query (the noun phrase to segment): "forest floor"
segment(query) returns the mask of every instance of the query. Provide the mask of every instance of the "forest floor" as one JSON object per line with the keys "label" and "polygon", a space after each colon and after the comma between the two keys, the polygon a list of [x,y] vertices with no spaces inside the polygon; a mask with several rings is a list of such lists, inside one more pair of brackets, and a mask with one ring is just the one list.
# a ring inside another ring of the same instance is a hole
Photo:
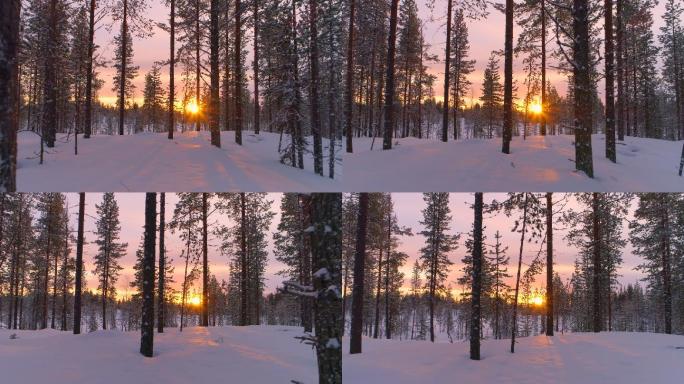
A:
{"label": "forest floor", "polygon": [[677,176],[683,142],[628,137],[617,145],[617,165],[605,158],[605,135],[594,135],[592,140],[595,178],[590,178],[575,170],[574,136],[565,135],[561,136],[531,136],[526,140],[515,136],[511,144],[512,154],[506,155],[501,152],[501,139],[470,139],[443,143],[439,141],[411,138],[395,139],[392,150],[383,152],[381,138],[375,139],[374,150],[370,151],[372,138],[354,139],[355,154],[344,154],[345,173],[344,186],[346,191],[399,192],[441,191],[460,192],[484,191],[570,192],[581,191],[680,192],[684,186],[684,178]]}
{"label": "forest floor", "polygon": [[[190,327],[181,332],[176,328],[167,328],[163,334],[154,334],[155,351],[153,359],[144,357],[139,353],[140,332],[100,331],[78,335],[51,330],[29,331],[0,330],[0,383],[94,384],[135,383],[141,384],[232,383],[288,383],[292,380],[308,383],[316,383],[318,376],[315,351],[309,346],[301,343],[293,337],[303,335],[301,327],[271,326],[251,326],[247,327]],[[16,334],[16,339],[10,339],[11,334]]]}
{"label": "forest floor", "polygon": [[684,336],[645,333],[575,333],[550,337],[538,336],[519,338],[515,354],[510,354],[510,340],[484,340],[481,346],[481,361],[469,360],[469,342],[445,343],[431,343],[427,341],[408,341],[363,339],[363,353],[355,355],[344,354],[343,375],[345,382],[391,383],[395,384],[456,382],[464,384],[477,383],[525,383],[536,384],[551,383],[614,384],[672,383],[679,382],[684,375]]}
{"label": "forest floor", "polygon": [[39,164],[40,141],[38,135],[30,132],[20,132],[18,140],[18,191],[25,192],[57,191],[68,192],[97,192],[101,191],[118,192],[174,191],[179,192],[232,191],[273,192],[339,191],[342,165],[339,159],[335,167],[336,179],[328,179],[328,141],[324,140],[324,178],[313,173],[313,158],[311,153],[305,154],[305,169],[301,170],[280,163],[278,151],[279,134],[264,132],[257,135],[250,131],[243,132],[243,147],[234,143],[234,132],[222,132],[221,138],[222,148],[216,148],[210,145],[209,132],[192,132],[176,133],[174,140],[168,140],[165,133],[147,133],[119,136],[97,135],[86,140],[79,137],[79,156],[74,155],[73,135],[67,143],[66,135],[60,135],[55,148],[46,149],[44,164]]}

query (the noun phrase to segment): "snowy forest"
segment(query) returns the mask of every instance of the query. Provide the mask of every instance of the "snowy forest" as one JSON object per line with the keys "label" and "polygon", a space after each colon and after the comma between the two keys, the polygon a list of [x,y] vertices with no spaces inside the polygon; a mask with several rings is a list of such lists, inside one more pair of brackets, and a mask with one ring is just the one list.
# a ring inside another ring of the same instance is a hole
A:
{"label": "snowy forest", "polygon": [[[345,371],[359,378],[369,370],[359,362],[378,359],[376,369],[398,356],[425,354],[428,360],[401,359],[406,369],[399,372],[383,371],[387,381],[416,382],[417,377],[408,371],[421,371],[430,363],[430,378],[447,378],[467,370],[435,366],[444,354],[468,356],[475,360],[492,358],[507,364],[504,352],[531,353],[524,358],[539,358],[539,354],[560,352],[540,349],[538,335],[565,337],[559,343],[599,343],[583,350],[568,350],[570,354],[586,353],[593,356],[607,351],[604,337],[621,337],[637,345],[655,333],[684,335],[684,196],[677,194],[577,193],[446,194],[442,193],[408,194],[361,193],[345,195],[343,221],[343,281],[345,332],[349,337],[349,358],[345,357]],[[472,380],[489,377],[483,368],[469,374]],[[579,370],[586,374],[594,367],[570,366],[568,370]],[[662,341],[681,346],[681,335]],[[545,367],[543,361],[528,368]],[[610,368],[602,367],[603,371],[615,375]],[[451,350],[444,347],[445,343],[455,345]],[[463,348],[469,341],[470,352]]]}
{"label": "snowy forest", "polygon": [[[541,0],[489,2],[478,0],[459,2],[450,0],[436,1],[399,0],[358,2],[348,41],[345,183],[352,190],[414,191],[412,184],[429,185],[428,189],[457,191],[538,189],[565,191],[577,186],[576,180],[562,184],[547,175],[553,171],[563,181],[576,170],[588,176],[581,185],[613,191],[627,184],[639,183],[637,177],[650,172],[662,172],[656,182],[658,190],[679,191],[684,157],[682,142],[684,131],[684,54],[683,3],[678,0],[622,0],[573,2]],[[472,168],[459,166],[476,158],[480,163],[475,166],[485,175],[505,170],[513,162],[512,178],[495,184],[483,177],[464,185],[461,179],[474,177]],[[429,166],[439,178],[416,176],[399,181],[392,177],[394,168],[410,169],[415,174]],[[608,176],[621,178],[616,187],[606,186]],[[532,172],[543,174],[543,183],[529,176]],[[638,190],[649,191],[654,183],[644,183]],[[624,168],[632,168],[632,162],[641,168],[631,174]],[[367,179],[379,181],[368,188]],[[488,35],[496,34],[495,45]],[[527,184],[514,183],[522,177]]]}
{"label": "snowy forest", "polygon": [[[1,102],[7,110],[7,146],[14,155],[8,157],[11,167],[28,168],[35,172],[46,172],[37,165],[56,161],[64,174],[95,160],[99,168],[114,160],[127,161],[130,157],[115,158],[123,150],[137,154],[169,146],[162,154],[167,162],[183,163],[185,153],[202,144],[202,154],[189,159],[201,166],[215,159],[240,169],[240,160],[293,179],[316,189],[333,181],[317,180],[313,175],[332,179],[341,174],[341,144],[342,74],[345,6],[342,1],[312,1],[124,0],[77,1],[65,0],[26,0],[9,2],[3,7],[20,7],[20,17],[3,11],[2,24],[19,28],[3,37],[13,52],[4,52],[9,77],[0,86],[9,92]],[[158,190],[163,180],[128,187],[137,191]],[[24,185],[19,171],[19,190],[32,190],[37,175],[29,175]],[[250,188],[238,181],[218,189],[239,191]],[[308,170],[294,173],[281,165]],[[225,149],[217,158],[211,146]],[[157,54],[153,57],[137,49],[146,49]],[[60,190],[55,185],[38,190]],[[183,145],[168,146],[164,139]],[[261,186],[264,191],[283,189]],[[190,185],[201,192],[204,185]],[[149,68],[143,73],[140,60]],[[160,164],[149,164],[155,172]],[[86,157],[76,163],[76,156]],[[207,178],[222,176],[207,174]],[[94,190],[114,190],[100,187]]]}
{"label": "snowy forest", "polygon": [[[341,194],[293,194],[269,195],[264,193],[100,194],[86,198],[86,194],[0,194],[0,328],[4,339],[30,342],[35,330],[51,329],[56,331],[42,336],[60,337],[60,343],[73,343],[73,337],[61,334],[89,334],[79,341],[95,348],[100,337],[124,338],[133,344],[117,353],[130,353],[136,342],[129,334],[141,334],[140,351],[143,355],[173,362],[169,348],[185,348],[193,342],[223,344],[223,364],[241,364],[237,359],[231,363],[226,354],[235,353],[242,343],[274,359],[292,351],[296,356],[295,368],[276,373],[267,363],[261,369],[275,375],[305,375],[291,379],[309,381],[318,376],[321,383],[341,383],[341,258]],[[33,382],[36,377],[18,371],[15,380]],[[300,342],[312,345],[316,353],[312,357]],[[254,357],[241,363],[254,364],[261,358]],[[21,365],[26,356],[14,356],[16,363]],[[126,242],[129,237],[140,238],[138,243]],[[88,372],[79,378],[88,382]],[[161,340],[161,349],[157,349],[156,338]],[[209,335],[201,327],[212,327]],[[76,345],[73,352],[84,353]],[[40,344],[46,349],[54,344]]]}

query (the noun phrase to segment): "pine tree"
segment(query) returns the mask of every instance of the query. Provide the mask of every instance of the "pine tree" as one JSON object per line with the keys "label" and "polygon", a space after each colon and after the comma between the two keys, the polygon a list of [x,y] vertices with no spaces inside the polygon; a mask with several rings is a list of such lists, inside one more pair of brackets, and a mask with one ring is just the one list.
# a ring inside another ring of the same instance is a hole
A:
{"label": "pine tree", "polygon": [[162,87],[160,68],[155,65],[145,76],[145,80],[143,108],[143,112],[145,116],[145,120],[149,130],[156,133],[161,123],[161,114],[164,108],[164,91]]}
{"label": "pine tree", "polygon": [[19,84],[18,54],[19,48],[19,28],[21,1],[17,0],[3,1],[0,7],[0,56],[0,104],[0,192],[12,192],[16,190],[16,160],[17,144],[16,139],[19,126],[19,94],[18,90]]}
{"label": "pine tree", "polygon": [[[211,0],[210,13],[210,89],[209,116],[209,122],[211,134],[211,144],[217,147],[221,148],[220,137],[220,93],[219,84],[220,80],[219,65],[219,36],[220,32],[219,25],[219,0]],[[203,326],[207,326],[208,318],[208,313],[203,311]],[[203,296],[207,283],[206,267],[203,279]],[[202,307],[206,309],[206,302],[204,302]]]}
{"label": "pine tree", "polygon": [[166,313],[166,297],[165,293],[166,277],[166,259],[165,236],[165,214],[166,208],[165,197],[165,193],[160,193],[159,212],[159,255],[158,278],[158,294],[157,307],[158,311],[157,318],[157,323],[158,333],[163,333]]}
{"label": "pine tree", "polygon": [[[456,141],[459,137],[460,126],[459,119],[459,112],[463,104],[463,97],[468,91],[471,85],[468,77],[474,70],[475,60],[468,60],[468,56],[470,48],[468,37],[468,30],[463,10],[458,9],[454,18],[452,27],[454,36],[451,42],[451,54],[450,67],[451,77],[453,80],[452,92],[454,97],[453,101],[454,109],[454,120],[453,137]],[[449,104],[445,99],[445,106]]]}
{"label": "pine tree", "polygon": [[[115,49],[115,62],[114,67],[116,71],[113,80],[114,85],[112,91],[117,92],[117,105],[119,109],[119,135],[124,135],[125,111],[127,107],[127,100],[133,97],[133,93],[135,89],[133,82],[137,76],[139,67],[132,64],[133,50],[132,45],[130,42],[132,38],[131,33],[127,31],[125,36],[122,34],[124,30],[122,26],[122,32],[114,38]],[[126,52],[122,53],[125,46]]]}
{"label": "pine tree", "polygon": [[243,74],[242,59],[242,43],[241,39],[242,29],[242,8],[240,0],[235,0],[235,10],[234,51],[234,62],[233,91],[235,115],[235,141],[238,145],[242,145],[242,120],[243,116],[242,89]]}
{"label": "pine tree", "polygon": [[119,274],[122,268],[119,264],[119,259],[124,256],[128,244],[118,242],[120,234],[121,228],[119,217],[119,208],[113,193],[105,193],[101,204],[96,205],[97,218],[96,223],[96,238],[95,243],[98,247],[98,251],[94,258],[95,267],[94,272],[98,277],[98,288],[101,293],[102,315],[102,325],[103,329],[107,329],[107,303],[115,298],[116,290],[115,285],[118,280]]}
{"label": "pine tree", "polygon": [[488,124],[488,137],[493,138],[493,127],[495,123],[499,118],[499,113],[503,99],[503,88],[500,82],[499,65],[494,53],[492,53],[484,72],[484,78],[482,86],[480,99],[482,102],[482,109],[487,116]]}
{"label": "pine tree", "polygon": [[93,68],[94,60],[93,56],[95,49],[94,39],[95,25],[96,0],[90,0],[89,13],[88,42],[87,70],[86,75],[85,115],[84,134],[84,138],[86,139],[90,138],[92,131],[92,110],[93,96],[92,92],[93,88]]}
{"label": "pine tree", "polygon": [[614,93],[615,89],[614,58],[614,40],[613,17],[613,0],[604,0],[604,16],[605,48],[605,102],[606,128],[605,126],[606,146],[605,153],[607,158],[615,163],[616,159],[615,124],[615,100]]}
{"label": "pine tree", "polygon": [[424,230],[419,233],[426,238],[426,244],[421,250],[421,267],[426,273],[426,287],[428,291],[430,318],[430,340],[434,343],[435,335],[434,324],[436,296],[445,292],[445,283],[451,263],[448,254],[457,247],[458,235],[449,235],[451,218],[449,204],[449,193],[424,193],[423,199],[427,205],[422,211],[423,219],[420,223],[424,226]]}
{"label": "pine tree", "polygon": [[[170,50],[169,59],[169,81],[168,104],[168,124],[167,128],[168,132],[168,139],[172,140],[174,136],[175,126],[175,64],[176,60],[175,55],[175,43],[176,38],[175,34],[176,26],[176,4],[175,0],[169,0],[168,2],[170,6],[169,25]],[[163,255],[160,254],[160,260]],[[164,330],[161,327],[160,332]]]}
{"label": "pine tree", "polygon": [[143,290],[142,294],[143,302],[142,311],[141,340],[140,353],[144,356],[149,357],[153,357],[154,319],[154,295],[155,261],[156,220],[156,193],[146,193],[145,210],[144,256],[143,263]]}
{"label": "pine tree", "polygon": [[513,131],[513,41],[513,30],[514,0],[506,0],[505,11],[505,42],[504,55],[505,59],[504,66],[504,84],[503,117],[503,127],[502,138],[503,136],[502,152],[506,154],[510,154],[510,143],[512,139]]}
{"label": "pine tree", "polygon": [[546,295],[545,299],[546,305],[546,324],[545,328],[546,332],[546,336],[554,336],[554,324],[553,320],[554,316],[554,294],[553,249],[553,193],[550,192],[546,194],[546,205],[545,209],[546,217],[546,235],[547,251],[546,270],[547,274],[546,289]]}
{"label": "pine tree", "polygon": [[353,113],[353,104],[354,94],[353,90],[354,78],[354,56],[355,34],[355,30],[356,0],[349,0],[350,5],[349,7],[350,11],[347,44],[347,57],[345,99],[345,123],[346,145],[346,153],[353,153],[353,134],[354,134],[352,125]]}
{"label": "pine tree", "polygon": [[508,265],[510,258],[506,254],[508,247],[503,247],[501,243],[501,234],[497,231],[495,234],[495,244],[489,252],[491,256],[487,256],[487,263],[491,266],[492,278],[492,288],[494,291],[494,335],[495,339],[502,339],[502,334],[500,324],[502,308],[502,304],[506,303],[510,289],[505,280],[511,277],[508,273]]}
{"label": "pine tree", "polygon": [[645,193],[640,195],[637,208],[634,215],[635,220],[630,223],[630,237],[635,253],[643,258],[644,262],[637,267],[647,275],[644,279],[657,299],[657,308],[659,315],[658,324],[655,330],[669,334],[673,332],[673,287],[678,283],[675,271],[682,262],[681,247],[682,232],[681,228],[684,209],[684,202],[680,194]]}

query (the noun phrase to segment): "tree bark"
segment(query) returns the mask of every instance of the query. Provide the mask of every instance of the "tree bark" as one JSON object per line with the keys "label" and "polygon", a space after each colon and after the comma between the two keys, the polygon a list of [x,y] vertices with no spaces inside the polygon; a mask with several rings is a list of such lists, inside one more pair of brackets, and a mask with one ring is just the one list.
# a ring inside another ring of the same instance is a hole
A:
{"label": "tree bark", "polygon": [[241,219],[240,217],[240,233],[241,275],[240,282],[241,298],[240,303],[241,307],[240,314],[240,325],[244,326],[248,325],[248,318],[247,314],[248,308],[247,302],[248,294],[248,286],[247,282],[248,274],[247,258],[246,239],[246,197],[244,192],[240,194]]}
{"label": "tree bark", "polygon": [[[444,87],[443,104],[443,111],[442,132],[441,141],[448,142],[449,105],[450,74],[451,44],[452,18],[453,0],[448,0],[447,5],[447,21],[446,38],[445,61]],[[456,76],[458,76],[457,72]]]}
{"label": "tree bark", "polygon": [[482,267],[483,217],[483,193],[475,192],[474,219],[473,235],[472,274],[472,292],[471,313],[470,336],[470,359],[475,360],[480,360],[480,339],[481,307]]}
{"label": "tree bark", "polygon": [[242,145],[242,124],[243,120],[242,97],[242,81],[243,77],[242,58],[241,13],[241,0],[235,0],[235,28],[234,67],[234,92],[235,124],[235,141],[238,145]]}
{"label": "tree bark", "polygon": [[601,234],[601,228],[599,194],[594,192],[592,195],[592,214],[593,260],[592,291],[593,293],[593,332],[600,332],[602,319],[601,313],[600,280],[602,272],[601,253],[602,252],[601,245],[602,241]]}
{"label": "tree bark", "polygon": [[88,51],[86,81],[85,119],[84,130],[84,138],[86,139],[90,138],[92,131],[92,108],[93,64],[94,42],[95,16],[96,0],[90,0],[89,17],[89,32]]}
{"label": "tree bark", "polygon": [[385,101],[384,112],[385,115],[383,141],[383,150],[388,150],[392,148],[392,139],[394,128],[395,119],[394,112],[395,86],[395,63],[397,26],[398,0],[392,0],[391,6],[390,27],[388,41],[388,47],[386,71]]}
{"label": "tree bark", "polygon": [[366,249],[366,239],[368,219],[369,198],[368,193],[359,193],[359,208],[357,222],[356,247],[354,261],[354,274],[352,304],[352,312],[350,344],[350,354],[362,353],[363,308],[364,304],[364,281]]}
{"label": "tree bark", "polygon": [[73,334],[80,334],[81,323],[82,295],[83,256],[84,234],[84,227],[85,193],[81,192],[79,195],[79,202],[78,225],[76,258],[75,281],[74,304]]}
{"label": "tree bark", "polygon": [[0,192],[14,192],[16,188],[17,132],[19,128],[19,79],[18,62],[19,40],[19,25],[21,0],[0,1],[0,54],[4,59],[0,64]]}
{"label": "tree bark", "polygon": [[154,284],[155,262],[155,246],[156,224],[156,193],[146,193],[145,212],[144,256],[143,261],[143,301],[141,331],[141,340],[140,353],[144,356],[149,357],[153,357],[154,317]]}
{"label": "tree bark", "polygon": [[517,317],[518,303],[520,279],[522,264],[522,258],[524,243],[526,232],[527,219],[528,207],[528,200],[529,196],[528,193],[525,193],[524,205],[523,212],[522,227],[520,245],[519,256],[516,280],[514,301],[513,308],[511,347],[510,349],[511,353],[515,353],[515,342],[517,331]]}
{"label": "tree bark", "polygon": [[624,28],[623,23],[623,0],[616,0],[616,47],[617,93],[617,133],[619,141],[624,141],[625,117],[625,93],[623,49],[624,44],[623,37],[623,32]]}
{"label": "tree bark", "polygon": [[319,63],[318,40],[318,31],[317,27],[318,17],[317,13],[318,9],[317,0],[309,0],[309,8],[310,58],[310,102],[311,124],[313,139],[314,171],[317,174],[323,176],[322,144],[320,111],[319,98]]}
{"label": "tree bark", "polygon": [[606,157],[613,162],[616,162],[615,120],[614,80],[614,63],[613,8],[612,0],[604,0],[604,5],[605,21],[604,25],[605,35],[605,85],[606,91],[605,100],[606,104],[605,108],[606,120],[605,134],[606,138]]}
{"label": "tree bark", "polygon": [[260,132],[260,116],[261,110],[260,106],[259,77],[259,44],[258,46],[259,38],[259,0],[253,0],[253,7],[254,39],[253,43],[254,59],[253,65],[254,87],[254,131],[257,136]]}
{"label": "tree bark", "polygon": [[546,193],[546,230],[547,252],[547,266],[546,270],[547,274],[546,289],[546,328],[545,326],[546,336],[554,336],[554,328],[553,317],[554,309],[553,294],[554,290],[553,283],[553,194],[549,192],[550,193]]}
{"label": "tree bark", "polygon": [[160,193],[159,214],[160,218],[159,231],[159,248],[158,287],[158,306],[157,327],[158,333],[164,333],[165,311],[166,307],[165,288],[165,268],[166,270],[165,261],[165,193]]}
{"label": "tree bark", "polygon": [[[172,140],[174,138],[175,126],[175,0],[170,0],[170,44],[169,79],[168,114],[168,139]],[[158,331],[163,333],[163,327]],[[162,195],[162,201],[164,198],[162,193]],[[162,234],[160,231],[160,237]],[[160,259],[162,256],[160,253]]]}
{"label": "tree bark", "polygon": [[573,0],[573,28],[574,32],[573,55],[574,105],[575,157],[576,169],[585,173],[588,177],[593,178],[593,165],[591,137],[592,133],[592,114],[593,88],[591,76],[589,26],[589,0]]}
{"label": "tree bark", "polygon": [[[220,32],[219,25],[219,0],[211,0],[210,19],[210,75],[211,97],[209,114],[211,137],[211,145],[221,148],[220,125],[220,94],[219,89],[220,85],[219,54],[219,36]],[[203,321],[207,320],[206,316]]]}
{"label": "tree bark", "polygon": [[346,144],[346,153],[353,153],[353,130],[352,126],[353,112],[353,82],[354,54],[354,44],[355,34],[354,27],[356,4],[356,0],[350,0],[350,13],[347,48],[346,88],[345,101],[345,122]]}
{"label": "tree bark", "polygon": [[119,87],[119,135],[124,135],[125,107],[125,94],[127,70],[127,48],[128,40],[127,42],[128,32],[127,20],[128,10],[128,0],[123,0],[123,13],[121,33],[121,60],[120,64],[121,68],[121,77]]}
{"label": "tree bark", "polygon": [[504,81],[504,86],[503,137],[502,152],[506,154],[510,154],[510,143],[512,139],[513,127],[513,26],[514,0],[506,0],[505,17],[506,17],[505,28],[505,44]]}
{"label": "tree bark", "polygon": [[202,236],[202,248],[203,258],[202,263],[203,267],[202,272],[202,305],[201,326],[206,327],[208,326],[208,253],[208,226],[207,222],[208,208],[208,193],[202,193],[202,223],[203,227]]}

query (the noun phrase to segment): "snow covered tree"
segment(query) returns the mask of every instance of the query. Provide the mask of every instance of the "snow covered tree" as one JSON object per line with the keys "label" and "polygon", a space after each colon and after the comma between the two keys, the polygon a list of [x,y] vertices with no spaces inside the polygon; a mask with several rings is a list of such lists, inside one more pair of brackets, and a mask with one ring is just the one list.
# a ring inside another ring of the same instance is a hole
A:
{"label": "snow covered tree", "polygon": [[449,268],[452,263],[449,259],[449,253],[456,248],[459,235],[449,235],[451,218],[449,205],[449,193],[425,193],[422,198],[427,205],[422,211],[423,219],[420,223],[425,229],[419,233],[426,238],[426,244],[421,250],[421,267],[426,273],[426,287],[428,291],[430,318],[430,340],[434,343],[435,335],[434,324],[436,296],[444,293],[446,289],[445,282],[448,274]]}
{"label": "snow covered tree", "polygon": [[119,208],[113,193],[104,193],[102,202],[96,206],[97,217],[96,224],[96,238],[95,243],[99,249],[94,258],[95,270],[92,272],[97,275],[98,281],[98,288],[101,293],[102,317],[102,325],[103,329],[107,329],[107,305],[109,301],[115,299],[116,291],[115,286],[122,268],[118,262],[125,254],[128,244],[119,242],[119,238],[121,230],[121,226],[119,218]]}
{"label": "snow covered tree", "polygon": [[156,193],[146,193],[145,208],[144,258],[143,263],[142,321],[141,328],[141,340],[140,353],[144,356],[149,357],[153,357],[154,319],[154,291],[155,269],[155,251],[156,229]]}

